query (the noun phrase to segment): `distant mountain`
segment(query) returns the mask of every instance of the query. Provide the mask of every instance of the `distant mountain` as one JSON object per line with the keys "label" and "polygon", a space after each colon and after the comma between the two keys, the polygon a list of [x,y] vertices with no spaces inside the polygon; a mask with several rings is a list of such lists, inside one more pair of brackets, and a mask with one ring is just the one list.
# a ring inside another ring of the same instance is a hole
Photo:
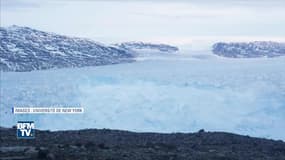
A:
{"label": "distant mountain", "polygon": [[25,27],[13,26],[5,28],[0,27],[0,61],[0,71],[28,71],[45,69],[56,68],[74,67],[93,66],[130,62],[134,61],[133,59],[134,55],[122,49],[116,47],[108,46],[87,39],[70,37],[65,36],[52,33],[49,33]]}
{"label": "distant mountain", "polygon": [[224,43],[220,42],[213,45],[213,50],[212,50],[214,54],[225,57],[238,58],[248,58],[267,57],[273,57],[284,56],[285,54],[285,43],[281,43],[268,41],[254,41],[256,42],[242,43]]}
{"label": "distant mountain", "polygon": [[177,47],[165,44],[156,44],[141,42],[124,42],[126,43],[115,44],[115,46],[117,46],[122,49],[127,50],[137,51],[140,50],[149,50],[154,51],[165,52],[169,53],[176,52],[179,50]]}

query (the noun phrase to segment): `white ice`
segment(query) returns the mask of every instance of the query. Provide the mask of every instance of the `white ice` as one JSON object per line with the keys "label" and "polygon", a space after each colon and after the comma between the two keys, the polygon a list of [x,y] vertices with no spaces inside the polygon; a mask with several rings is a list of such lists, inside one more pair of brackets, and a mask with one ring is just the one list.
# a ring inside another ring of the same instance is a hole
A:
{"label": "white ice", "polygon": [[[142,132],[194,132],[202,128],[208,131],[223,131],[258,137],[262,137],[285,140],[285,57],[266,59],[229,59],[203,56],[199,58],[192,56],[168,56],[156,59],[147,58],[134,63],[73,69],[61,69],[18,73],[14,72],[1,72],[1,111],[0,116],[1,126],[12,126],[19,120],[31,120],[35,121],[36,128],[43,129],[57,130],[91,128],[103,128],[120,129]],[[40,106],[44,107],[55,106],[81,106],[85,108],[85,113],[80,115],[13,115],[10,110],[14,106]]]}

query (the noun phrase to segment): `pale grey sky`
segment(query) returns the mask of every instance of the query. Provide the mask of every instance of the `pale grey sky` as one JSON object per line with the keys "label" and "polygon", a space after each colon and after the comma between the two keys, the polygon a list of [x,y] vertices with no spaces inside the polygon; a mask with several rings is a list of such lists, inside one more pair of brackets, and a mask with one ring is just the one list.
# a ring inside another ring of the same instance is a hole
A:
{"label": "pale grey sky", "polygon": [[285,0],[279,0],[188,0],[180,0],[176,1],[166,0],[56,0],[1,0],[1,26],[17,25],[30,27],[46,31],[58,33],[73,36],[85,37],[104,42],[126,41],[133,40],[154,41],[178,44],[187,44],[195,42],[200,42],[208,40],[226,40],[231,41],[254,40],[273,40],[284,41],[285,37]]}

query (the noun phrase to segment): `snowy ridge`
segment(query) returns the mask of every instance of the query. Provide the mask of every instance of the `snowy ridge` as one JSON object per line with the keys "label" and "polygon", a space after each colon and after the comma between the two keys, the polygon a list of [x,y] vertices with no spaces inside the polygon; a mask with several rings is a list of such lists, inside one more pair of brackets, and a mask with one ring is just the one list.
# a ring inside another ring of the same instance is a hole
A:
{"label": "snowy ridge", "polygon": [[115,44],[115,46],[117,46],[123,49],[130,50],[140,50],[144,49],[155,50],[162,52],[172,53],[173,52],[177,52],[179,49],[177,47],[165,44],[156,44],[141,42],[123,42],[125,43]]}
{"label": "snowy ridge", "polygon": [[254,41],[256,42],[251,42],[247,43],[243,42],[244,43],[226,43],[220,42],[213,45],[213,53],[220,56],[235,58],[247,58],[266,57],[273,57],[284,56],[285,54],[285,43],[281,43],[268,41]]}
{"label": "snowy ridge", "polygon": [[1,51],[0,60],[0,71],[28,71],[45,69],[56,68],[74,67],[93,66],[131,62],[133,61],[133,55],[127,51],[110,46],[106,46],[88,39],[77,38],[64,36],[52,33],[49,33],[25,27],[20,27],[14,25],[6,28],[0,27],[0,53]]}

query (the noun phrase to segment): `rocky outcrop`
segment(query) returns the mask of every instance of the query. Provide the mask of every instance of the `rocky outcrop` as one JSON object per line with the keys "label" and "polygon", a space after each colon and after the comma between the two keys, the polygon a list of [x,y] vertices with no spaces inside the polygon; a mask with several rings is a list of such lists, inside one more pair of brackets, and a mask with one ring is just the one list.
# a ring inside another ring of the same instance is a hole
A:
{"label": "rocky outcrop", "polygon": [[5,129],[1,128],[0,137],[0,159],[28,159],[32,160],[39,159],[58,159],[62,160],[89,159],[94,159],[103,160],[109,159],[132,160],[139,160],[143,159],[150,160],[191,160],[195,159],[216,160],[243,160],[247,159],[254,160],[285,160],[285,143],[282,141],[277,141],[265,139],[255,138],[220,132],[208,132],[201,130],[196,133],[176,133],[170,134],[148,133],[137,133],[125,131],[102,129],[103,130],[94,129],[71,131],[59,131],[53,132],[36,130],[36,138],[28,140],[17,139],[15,135],[16,129]]}

